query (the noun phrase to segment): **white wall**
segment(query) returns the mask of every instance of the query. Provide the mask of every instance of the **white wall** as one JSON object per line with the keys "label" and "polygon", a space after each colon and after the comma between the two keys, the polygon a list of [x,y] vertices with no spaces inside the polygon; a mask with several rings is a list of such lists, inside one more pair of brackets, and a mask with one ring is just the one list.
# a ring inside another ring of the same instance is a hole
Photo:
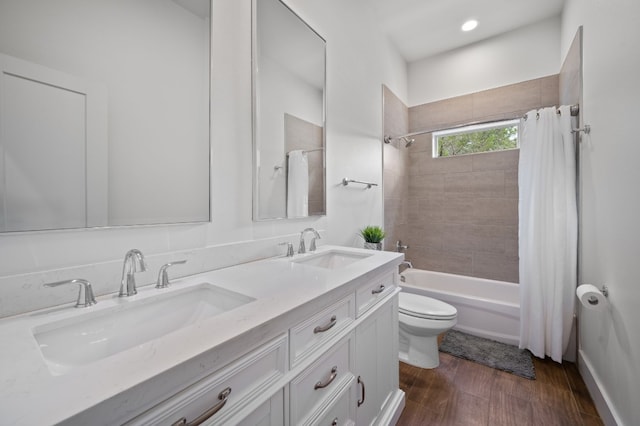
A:
{"label": "white wall", "polygon": [[[214,0],[212,88],[212,224],[185,225],[13,234],[0,236],[0,304],[19,293],[27,295],[52,277],[49,273],[39,274],[30,285],[21,285],[25,277],[19,274],[85,264],[108,262],[109,274],[119,276],[123,255],[129,248],[137,247],[148,256],[170,252],[188,252],[201,248],[236,242],[290,235],[310,226],[325,230],[323,242],[350,245],[357,243],[356,232],[366,224],[382,224],[383,199],[381,186],[367,191],[358,186],[341,187],[340,180],[344,177],[382,182],[382,83],[387,84],[395,93],[406,97],[406,66],[381,35],[366,0],[309,2],[300,0],[288,1],[289,5],[327,40],[327,206],[328,216],[324,218],[254,223],[252,219],[251,68],[251,17],[249,1]],[[282,248],[270,243],[266,249],[253,255],[271,256],[282,252]],[[157,273],[156,269],[141,275],[140,283],[151,283]],[[98,285],[99,292],[116,291],[118,282]],[[239,252],[234,258],[241,262],[243,258]],[[50,296],[51,304],[61,303]]]}
{"label": "white wall", "polygon": [[555,17],[461,48],[410,63],[408,67],[408,85],[409,89],[408,106],[413,106],[502,86],[521,82],[558,73],[561,64],[558,49],[560,37],[560,17]]}
{"label": "white wall", "polygon": [[580,311],[580,343],[581,367],[597,403],[602,403],[597,393],[601,392],[612,413],[611,417],[600,410],[607,424],[636,425],[640,418],[640,308],[640,281],[638,273],[640,192],[638,185],[640,181],[640,145],[637,128],[638,101],[640,97],[640,57],[638,53],[640,37],[640,3],[634,0],[568,0],[562,19],[562,53],[566,52],[580,24],[584,27],[583,62],[584,85],[582,110],[584,122],[592,126],[591,134],[585,137],[581,145],[582,185],[582,261],[581,272],[583,281],[597,285],[607,284],[610,290],[608,311],[600,313]]}

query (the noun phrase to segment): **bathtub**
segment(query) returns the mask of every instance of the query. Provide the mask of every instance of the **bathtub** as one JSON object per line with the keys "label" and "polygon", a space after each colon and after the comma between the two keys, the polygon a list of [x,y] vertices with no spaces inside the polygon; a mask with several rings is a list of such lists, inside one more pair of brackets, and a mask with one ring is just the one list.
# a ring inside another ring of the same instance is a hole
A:
{"label": "bathtub", "polygon": [[410,268],[404,271],[401,275],[403,282],[399,283],[405,292],[423,295],[449,303],[457,308],[457,324],[454,328],[460,331],[518,346],[519,340],[520,308],[519,303],[519,285],[513,283]]}

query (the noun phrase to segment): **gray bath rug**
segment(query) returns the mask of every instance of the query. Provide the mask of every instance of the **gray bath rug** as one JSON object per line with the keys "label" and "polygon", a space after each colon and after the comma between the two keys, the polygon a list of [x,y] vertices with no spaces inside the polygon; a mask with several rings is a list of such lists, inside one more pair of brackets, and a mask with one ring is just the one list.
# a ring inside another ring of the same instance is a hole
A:
{"label": "gray bath rug", "polygon": [[530,352],[527,350],[522,350],[515,346],[483,338],[478,337],[455,330],[449,330],[446,334],[439,348],[440,351],[461,358],[482,364],[490,367],[508,372],[528,379],[535,380],[535,371]]}

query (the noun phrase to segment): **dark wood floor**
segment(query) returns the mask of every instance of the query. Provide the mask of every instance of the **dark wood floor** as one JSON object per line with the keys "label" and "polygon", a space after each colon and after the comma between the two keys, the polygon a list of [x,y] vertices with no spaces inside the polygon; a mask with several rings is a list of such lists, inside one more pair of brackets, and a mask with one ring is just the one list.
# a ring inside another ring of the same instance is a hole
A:
{"label": "dark wood floor", "polygon": [[400,387],[406,394],[406,405],[398,423],[399,426],[416,425],[456,425],[511,426],[542,425],[546,426],[603,425],[575,364],[565,362],[561,365],[550,360],[534,359],[537,380],[529,380],[440,352],[440,366],[435,369],[421,369],[400,362]]}

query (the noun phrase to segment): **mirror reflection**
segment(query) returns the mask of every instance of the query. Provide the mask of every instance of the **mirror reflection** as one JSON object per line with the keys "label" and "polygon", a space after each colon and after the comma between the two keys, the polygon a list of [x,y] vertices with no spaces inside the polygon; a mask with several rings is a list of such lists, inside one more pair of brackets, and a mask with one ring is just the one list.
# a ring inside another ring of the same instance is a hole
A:
{"label": "mirror reflection", "polygon": [[209,64],[210,0],[93,0],[1,0],[0,5],[0,217],[0,232],[108,226],[209,221]]}
{"label": "mirror reflection", "polygon": [[253,98],[254,166],[254,220],[260,220],[307,217],[325,215],[325,41],[311,28],[285,5],[277,0],[254,0],[253,5]]}

